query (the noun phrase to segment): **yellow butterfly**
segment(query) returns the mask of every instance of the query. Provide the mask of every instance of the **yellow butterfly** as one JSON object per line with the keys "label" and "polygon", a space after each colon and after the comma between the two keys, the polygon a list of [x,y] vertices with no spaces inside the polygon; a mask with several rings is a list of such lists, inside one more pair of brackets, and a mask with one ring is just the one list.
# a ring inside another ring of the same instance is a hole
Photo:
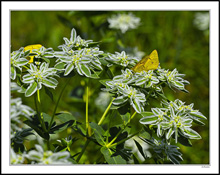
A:
{"label": "yellow butterfly", "polygon": [[[32,50],[35,49],[39,49],[43,46],[39,44],[34,44],[36,45],[29,45],[24,48],[24,51],[30,50],[30,53],[32,53]],[[29,56],[28,59],[29,59],[29,63],[32,63],[34,58],[34,56]]]}
{"label": "yellow butterfly", "polygon": [[150,55],[148,55],[143,58],[132,68],[130,69],[133,70],[135,72],[139,72],[143,71],[154,70],[158,68],[159,64],[159,60],[157,50],[153,50]]}

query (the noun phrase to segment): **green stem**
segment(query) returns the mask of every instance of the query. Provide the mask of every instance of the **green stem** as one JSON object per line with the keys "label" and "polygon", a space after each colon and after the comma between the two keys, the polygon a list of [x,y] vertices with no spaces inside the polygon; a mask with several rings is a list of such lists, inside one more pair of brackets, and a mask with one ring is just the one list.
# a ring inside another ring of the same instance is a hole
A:
{"label": "green stem", "polygon": [[127,126],[137,113],[136,110],[130,118],[125,127]]}
{"label": "green stem", "polygon": [[137,133],[133,134],[130,136],[120,141],[109,146],[107,147],[109,148],[113,147],[122,143],[126,141],[127,140],[128,140],[138,134],[140,132],[135,132]]}
{"label": "green stem", "polygon": [[86,148],[90,142],[90,140],[88,138],[87,140],[79,156],[78,156],[76,161],[79,162],[82,156],[86,149]]}
{"label": "green stem", "polygon": [[51,150],[50,145],[50,143],[48,139],[47,142],[47,149],[50,150]]}
{"label": "green stem", "polygon": [[88,112],[88,108],[89,94],[89,86],[87,83],[86,90],[86,130],[88,135],[89,131],[89,121]]}
{"label": "green stem", "polygon": [[23,66],[24,68],[29,69],[29,68],[24,65]]}
{"label": "green stem", "polygon": [[105,146],[108,148],[112,145],[112,144],[124,130],[128,125],[132,119],[133,119],[137,112],[135,111],[125,126],[125,127],[118,132],[114,139],[112,139],[112,141]]}
{"label": "green stem", "polygon": [[64,90],[69,82],[71,78],[71,76],[67,81],[62,90],[59,96],[54,110],[52,116],[49,126],[48,131],[49,132],[53,122],[57,108],[62,95],[64,91]]}
{"label": "green stem", "polygon": [[108,112],[109,111],[113,101],[115,98],[113,98],[106,109],[101,118],[99,122],[98,121],[98,125],[101,125],[105,118]]}
{"label": "green stem", "polygon": [[37,93],[37,97],[39,104],[41,104],[40,99],[40,92],[38,88]]}
{"label": "green stem", "polygon": [[46,131],[47,133],[47,131],[43,117],[43,115],[41,109],[41,104],[40,95],[40,91],[41,90],[37,89],[37,100],[39,105],[38,112],[38,117],[42,127],[45,133]]}
{"label": "green stem", "polygon": [[37,106],[37,102],[36,98],[37,100],[37,95],[35,94],[34,98],[35,106],[37,113],[38,119],[41,125],[42,125],[41,119],[39,113],[38,104]]}
{"label": "green stem", "polygon": [[[99,122],[98,125],[102,125],[100,124],[104,121],[105,117],[109,110],[111,106],[112,102],[115,98],[114,97],[106,109]],[[86,148],[90,142],[91,140],[88,139],[85,144],[82,151],[81,152],[79,156],[78,156],[76,161],[79,162],[79,161],[86,149]],[[86,105],[87,106],[86,109],[87,113],[86,111],[86,121],[88,121],[88,106]],[[86,102],[88,102],[88,96],[87,94],[87,98]],[[86,92],[88,95],[88,85],[87,88],[87,92]],[[92,135],[91,133],[90,135]]]}

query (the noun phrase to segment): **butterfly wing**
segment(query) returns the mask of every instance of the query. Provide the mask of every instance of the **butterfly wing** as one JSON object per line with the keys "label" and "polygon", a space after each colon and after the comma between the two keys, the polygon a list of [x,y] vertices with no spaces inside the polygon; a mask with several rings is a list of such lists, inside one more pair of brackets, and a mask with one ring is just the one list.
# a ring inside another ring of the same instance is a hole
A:
{"label": "butterfly wing", "polygon": [[144,70],[145,69],[145,65],[144,67],[146,61],[148,60],[149,56],[146,56],[143,58],[132,68],[130,69],[133,70],[135,72],[140,72]]}
{"label": "butterfly wing", "polygon": [[154,70],[158,68],[159,64],[159,60],[157,51],[155,50],[153,51],[152,52],[149,56],[148,60],[146,61],[144,65],[145,69],[143,70],[147,71],[150,70]]}
{"label": "butterfly wing", "polygon": [[154,52],[153,50],[149,56],[146,56],[135,65],[131,70],[133,70],[135,72],[140,72],[144,70],[146,71],[150,70],[154,70],[158,68],[159,64],[159,60],[157,51],[155,49]]}
{"label": "butterfly wing", "polygon": [[[30,53],[32,53],[32,50],[35,49],[39,49],[43,46],[39,44],[34,44],[36,45],[29,45],[24,48],[24,51],[30,50]],[[28,59],[29,59],[29,63],[32,63],[34,60],[34,56],[29,56]]]}

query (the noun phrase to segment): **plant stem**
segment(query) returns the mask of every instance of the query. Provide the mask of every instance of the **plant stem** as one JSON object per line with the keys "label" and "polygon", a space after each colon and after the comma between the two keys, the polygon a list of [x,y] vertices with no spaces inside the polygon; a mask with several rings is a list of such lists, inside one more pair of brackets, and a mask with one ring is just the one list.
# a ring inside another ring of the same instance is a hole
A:
{"label": "plant stem", "polygon": [[89,132],[89,121],[88,112],[88,108],[89,94],[89,86],[87,83],[86,90],[86,130],[88,135],[90,135]]}
{"label": "plant stem", "polygon": [[64,91],[64,90],[69,82],[71,78],[71,76],[66,82],[66,83],[60,93],[56,104],[55,107],[54,111],[53,112],[51,120],[48,128],[48,132],[49,132],[53,122],[57,108],[62,95]]}
{"label": "plant stem", "polygon": [[37,113],[38,119],[41,125],[42,125],[41,119],[39,113],[37,102],[36,97],[37,99],[37,95],[35,94],[34,98],[35,106]]}
{"label": "plant stem", "polygon": [[109,148],[113,147],[122,143],[126,141],[127,140],[128,140],[138,134],[140,132],[135,132],[137,133],[133,134],[130,136],[120,141],[109,146],[107,147]]}
{"label": "plant stem", "polygon": [[86,149],[86,148],[90,142],[90,140],[88,138],[87,140],[79,156],[78,156],[76,161],[77,161],[78,163],[81,158]]}
{"label": "plant stem", "polygon": [[108,148],[112,145],[112,144],[118,137],[120,135],[130,122],[131,120],[132,119],[133,119],[137,112],[135,111],[125,126],[125,127],[118,132],[114,139],[112,139],[112,141],[105,146]]}
{"label": "plant stem", "polygon": [[50,145],[50,143],[48,139],[47,142],[47,149],[50,150],[51,150]]}
{"label": "plant stem", "polygon": [[39,105],[38,112],[38,117],[42,127],[45,132],[47,132],[47,130],[44,122],[43,115],[41,109],[41,104],[40,95],[40,91],[41,90],[37,89],[37,100]]}
{"label": "plant stem", "polygon": [[98,121],[98,125],[101,125],[105,118],[108,112],[109,111],[113,101],[115,98],[113,98],[106,109],[101,118],[99,122]]}
{"label": "plant stem", "polygon": [[29,68],[24,65],[23,66],[24,68],[29,69]]}
{"label": "plant stem", "polygon": [[[112,102],[115,98],[114,97],[106,109],[99,122],[98,125],[102,125],[100,124],[104,121],[105,117],[109,110],[111,106]],[[79,156],[78,156],[76,161],[79,162],[79,161],[86,149],[86,148],[90,142],[92,140],[87,139],[87,140]],[[86,122],[88,122],[88,96],[87,94],[86,102],[87,106],[86,104]],[[89,90],[88,86],[87,86],[86,90],[87,88],[86,92],[88,95]],[[86,125],[86,126],[88,130],[89,125]],[[92,134],[89,134],[90,137]]]}

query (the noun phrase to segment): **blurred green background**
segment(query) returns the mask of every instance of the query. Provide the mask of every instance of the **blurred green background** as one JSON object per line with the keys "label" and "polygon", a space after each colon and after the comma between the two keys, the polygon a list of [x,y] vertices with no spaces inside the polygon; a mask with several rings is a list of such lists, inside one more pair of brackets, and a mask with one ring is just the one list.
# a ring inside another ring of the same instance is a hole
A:
{"label": "blurred green background", "polygon": [[[186,147],[179,145],[184,159],[183,164],[209,164],[209,63],[209,32],[200,30],[193,23],[197,11],[132,11],[133,14],[141,19],[141,25],[136,29],[130,30],[123,34],[119,30],[113,29],[109,29],[109,24],[106,19],[114,14],[121,13],[128,13],[128,11],[124,12],[114,11],[11,11],[11,51],[17,50],[21,47],[32,44],[41,44],[46,47],[51,47],[56,51],[58,46],[64,43],[63,37],[70,38],[70,32],[72,28],[75,28],[78,34],[84,39],[91,39],[94,41],[101,41],[100,46],[100,50],[113,53],[116,51],[120,52],[123,50],[130,52],[133,48],[137,47],[139,51],[143,51],[147,56],[152,50],[157,49],[159,55],[160,67],[171,70],[175,68],[181,73],[187,75],[183,78],[187,80],[191,83],[185,87],[191,93],[174,92],[169,89],[165,89],[165,93],[170,100],[180,99],[188,105],[194,102],[194,109],[197,109],[205,115],[208,119],[205,126],[200,126],[194,125],[194,129],[202,136],[202,140],[192,140],[193,147]],[[65,90],[62,100],[57,111],[70,111],[80,118],[80,111],[84,111],[84,102],[82,96],[84,89],[82,88],[85,82],[76,77]],[[52,112],[55,104],[47,96],[42,95],[43,102],[45,102],[42,110]],[[98,81],[95,80],[91,82],[96,89],[91,94],[91,106],[94,99],[98,97],[98,92],[101,90],[99,86],[95,87]],[[22,99],[24,104],[28,105],[34,109],[34,101],[32,97]],[[77,86],[80,94],[77,100],[70,95]],[[94,112],[102,114],[103,111],[90,107],[90,115],[94,115]],[[61,91],[65,78],[61,82],[53,93]]]}

